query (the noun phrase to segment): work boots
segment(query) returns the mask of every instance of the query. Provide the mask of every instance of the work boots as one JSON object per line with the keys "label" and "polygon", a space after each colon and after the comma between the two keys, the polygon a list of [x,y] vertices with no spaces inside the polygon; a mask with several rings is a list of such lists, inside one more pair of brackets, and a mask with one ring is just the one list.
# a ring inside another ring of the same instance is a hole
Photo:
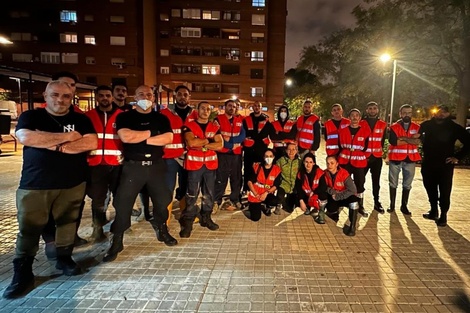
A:
{"label": "work boots", "polygon": [[395,210],[395,206],[397,190],[396,188],[389,187],[390,201],[390,205],[388,209],[387,210],[388,213],[393,213]]}
{"label": "work boots", "polygon": [[438,216],[438,212],[437,203],[433,203],[432,205],[431,203],[431,208],[428,212],[423,214],[423,218],[435,221],[437,221],[439,217]]}
{"label": "work boots", "polygon": [[34,275],[32,271],[32,265],[35,257],[23,257],[21,258],[16,258],[13,260],[14,270],[14,275],[11,283],[5,290],[3,294],[3,298],[8,299],[13,299],[22,296],[25,292],[34,287]]}
{"label": "work boots", "polygon": [[441,214],[439,218],[436,222],[437,226],[443,227],[447,226],[447,213],[449,208],[448,207],[446,208],[441,207]]}
{"label": "work boots", "polygon": [[113,236],[111,246],[106,254],[103,259],[103,262],[110,262],[114,261],[117,257],[118,253],[120,253],[123,249],[123,233],[117,234],[116,232]]}
{"label": "work boots", "polygon": [[359,200],[358,204],[359,206],[358,213],[362,215],[363,217],[367,218],[369,216],[369,212],[366,211],[363,205],[364,201],[363,197],[363,193],[359,194],[358,193]]}
{"label": "work boots", "polygon": [[325,212],[327,203],[326,199],[325,201],[320,201],[320,206],[318,214],[314,219],[316,223],[321,224],[325,224]]}
{"label": "work boots", "polygon": [[410,193],[410,190],[408,189],[403,189],[402,192],[402,200],[400,210],[404,215],[409,215],[411,216],[412,214],[407,207],[409,197]]}
{"label": "work boots", "polygon": [[201,212],[201,217],[200,224],[202,227],[206,227],[210,230],[214,231],[219,229],[219,225],[215,224],[211,218],[211,213],[213,212]]}
{"label": "work boots", "polygon": [[104,233],[103,228],[103,227],[106,223],[106,213],[104,212],[92,212],[93,214],[93,231],[91,237],[95,242],[100,242],[106,239],[107,238]]}
{"label": "work boots", "polygon": [[157,240],[161,242],[163,242],[168,246],[173,246],[177,244],[178,243],[176,239],[169,234],[167,225],[165,224],[167,223],[164,223],[160,225],[157,225],[155,230],[156,232]]}
{"label": "work boots", "polygon": [[179,223],[181,227],[179,234],[181,238],[189,238],[191,234],[192,230],[193,223],[193,219],[189,219],[181,217],[179,220]]}
{"label": "work boots", "polygon": [[354,202],[349,204],[349,215],[350,225],[346,232],[346,235],[349,236],[355,236],[356,226],[357,220],[357,216],[359,209],[358,205],[359,206],[357,202]]}
{"label": "work boots", "polygon": [[57,257],[56,268],[63,271],[63,274],[67,276],[73,276],[81,274],[82,272],[81,268],[76,264],[72,257],[73,246],[69,246],[65,247],[57,247]]}

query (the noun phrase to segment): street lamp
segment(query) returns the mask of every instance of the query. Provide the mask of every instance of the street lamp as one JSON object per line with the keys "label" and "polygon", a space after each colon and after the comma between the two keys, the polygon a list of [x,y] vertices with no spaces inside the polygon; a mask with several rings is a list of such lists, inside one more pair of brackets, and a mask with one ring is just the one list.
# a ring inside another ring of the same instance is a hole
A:
{"label": "street lamp", "polygon": [[[396,78],[397,60],[395,59],[393,59],[393,65],[392,84],[391,98],[390,105],[390,118],[389,122],[391,126],[392,125],[393,117],[393,108],[394,100],[395,86]],[[392,59],[390,55],[386,53],[380,56],[380,60],[385,64],[387,62]]]}
{"label": "street lamp", "polygon": [[3,36],[0,36],[0,44],[12,44],[14,43],[7,38]]}
{"label": "street lamp", "polygon": [[290,78],[285,81],[286,86],[290,87],[290,85],[291,87],[293,83],[292,78],[291,80]]}

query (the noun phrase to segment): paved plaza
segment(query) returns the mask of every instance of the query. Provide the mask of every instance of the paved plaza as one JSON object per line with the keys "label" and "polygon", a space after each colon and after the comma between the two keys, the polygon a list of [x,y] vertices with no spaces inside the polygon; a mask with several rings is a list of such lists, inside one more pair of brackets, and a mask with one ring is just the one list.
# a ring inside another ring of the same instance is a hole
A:
{"label": "paved plaza", "polygon": [[[361,219],[358,234],[351,238],[344,235],[342,229],[347,218],[344,211],[337,225],[330,218],[325,225],[317,225],[310,216],[283,213],[263,218],[257,223],[251,222],[240,212],[221,211],[213,218],[220,226],[219,231],[210,231],[197,225],[190,239],[179,239],[179,225],[174,217],[170,224],[170,231],[180,241],[176,247],[168,247],[156,240],[152,227],[145,221],[135,221],[130,232],[125,235],[123,251],[113,263],[100,262],[110,243],[92,244],[75,249],[74,258],[87,271],[83,275],[71,277],[63,276],[45,256],[42,242],[33,267],[36,278],[36,288],[25,297],[15,300],[0,300],[0,312],[244,312],[470,312],[470,186],[469,169],[456,169],[448,227],[439,228],[432,222],[421,218],[428,208],[427,199],[418,168],[410,198],[412,217],[405,217],[400,213],[379,215],[375,212],[367,219]],[[15,154],[7,152],[12,149],[7,145],[1,145],[3,152],[0,156],[0,293],[10,283],[12,276],[12,264],[17,229],[15,199],[22,159],[20,151]],[[91,214],[88,201],[79,234],[86,237],[91,235]],[[388,204],[387,166],[383,166],[381,195],[384,206]],[[369,175],[366,187],[366,207],[372,209]],[[324,168],[324,160],[318,161]]]}

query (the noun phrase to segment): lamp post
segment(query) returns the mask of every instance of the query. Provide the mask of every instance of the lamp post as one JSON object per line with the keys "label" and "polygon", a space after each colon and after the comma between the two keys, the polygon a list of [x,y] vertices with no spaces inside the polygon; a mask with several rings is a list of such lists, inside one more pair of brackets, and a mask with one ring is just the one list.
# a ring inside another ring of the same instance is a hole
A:
{"label": "lamp post", "polygon": [[21,83],[21,79],[19,78],[13,77],[9,77],[9,79],[15,80],[18,84],[19,96],[20,112],[21,113],[23,113],[22,100],[22,96]]}
{"label": "lamp post", "polygon": [[[393,114],[394,96],[395,90],[396,76],[397,64],[397,60],[393,58],[393,63],[392,82],[391,98],[390,105],[390,115],[389,124],[392,125],[393,119]],[[384,64],[390,60],[391,58],[392,57],[388,54],[381,54],[380,59]]]}

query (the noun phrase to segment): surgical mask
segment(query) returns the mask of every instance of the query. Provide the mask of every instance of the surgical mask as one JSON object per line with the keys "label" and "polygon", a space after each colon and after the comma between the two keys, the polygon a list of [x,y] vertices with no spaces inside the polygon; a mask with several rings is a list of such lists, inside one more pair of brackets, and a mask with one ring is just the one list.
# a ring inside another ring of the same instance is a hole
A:
{"label": "surgical mask", "polygon": [[274,158],[267,157],[269,158],[265,158],[265,163],[269,165],[273,163]]}
{"label": "surgical mask", "polygon": [[281,112],[279,115],[282,120],[283,118],[283,120],[287,118],[287,113],[285,112]]}
{"label": "surgical mask", "polygon": [[411,121],[411,117],[407,116],[406,116],[402,118],[403,122],[406,123],[410,123]]}
{"label": "surgical mask", "polygon": [[138,106],[143,110],[145,111],[151,107],[152,107],[153,104],[152,101],[145,99],[141,100],[140,99],[137,103],[137,107]]}

